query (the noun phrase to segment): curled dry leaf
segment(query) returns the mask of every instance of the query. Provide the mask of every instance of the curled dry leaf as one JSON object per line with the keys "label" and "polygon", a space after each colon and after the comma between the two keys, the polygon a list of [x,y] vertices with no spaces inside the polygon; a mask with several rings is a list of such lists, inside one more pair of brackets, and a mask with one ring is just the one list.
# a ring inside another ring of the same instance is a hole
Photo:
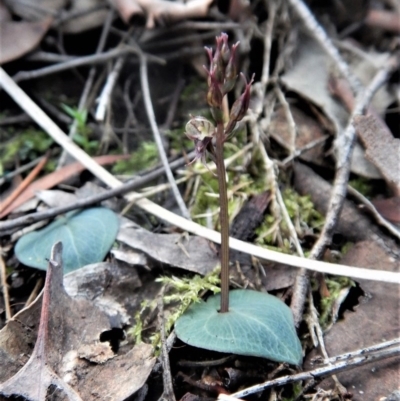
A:
{"label": "curled dry leaf", "polygon": [[207,15],[212,0],[190,0],[185,3],[182,3],[178,1],[158,0],[110,0],[113,5],[118,11],[122,19],[127,23],[137,16],[144,16],[146,19],[146,28],[153,28],[157,22],[162,24],[167,22],[170,23],[190,18],[203,17]]}
{"label": "curled dry leaf", "polygon": [[[14,395],[23,397],[32,401],[45,401],[49,385],[54,385],[63,391],[66,398],[75,401],[105,399],[123,401],[143,386],[154,364],[151,346],[143,345],[134,348],[126,354],[115,355],[103,345],[99,345],[101,334],[112,329],[109,316],[85,299],[73,299],[66,294],[63,285],[63,276],[61,255],[62,247],[58,242],[53,248],[44,291],[31,306],[23,310],[12,319],[7,324],[0,332],[0,364],[2,368],[0,372],[0,394],[7,397]],[[32,352],[30,343],[36,345]],[[27,362],[25,355],[31,355]]]}

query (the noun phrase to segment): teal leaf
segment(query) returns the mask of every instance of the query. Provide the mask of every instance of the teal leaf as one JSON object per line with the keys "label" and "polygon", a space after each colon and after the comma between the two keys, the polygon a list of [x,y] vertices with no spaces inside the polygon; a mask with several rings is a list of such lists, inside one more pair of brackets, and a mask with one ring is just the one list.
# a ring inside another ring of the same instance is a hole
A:
{"label": "teal leaf", "polygon": [[65,274],[89,264],[102,261],[114,242],[119,228],[119,221],[117,216],[114,212],[106,208],[99,207],[71,212],[61,217],[43,229],[26,234],[19,239],[15,247],[15,253],[19,261],[28,266],[46,270],[52,246],[57,242],[61,241],[63,244],[63,251],[62,256],[64,263],[64,272]]}
{"label": "teal leaf", "polygon": [[209,297],[207,301],[193,304],[176,322],[175,329],[178,338],[190,345],[214,351],[267,358],[279,362],[285,362],[295,365],[300,365],[302,361],[302,348],[295,329],[291,310],[287,305],[276,297],[268,294],[249,290],[235,290],[230,292],[230,300],[229,313],[219,313],[220,301],[220,294]]}

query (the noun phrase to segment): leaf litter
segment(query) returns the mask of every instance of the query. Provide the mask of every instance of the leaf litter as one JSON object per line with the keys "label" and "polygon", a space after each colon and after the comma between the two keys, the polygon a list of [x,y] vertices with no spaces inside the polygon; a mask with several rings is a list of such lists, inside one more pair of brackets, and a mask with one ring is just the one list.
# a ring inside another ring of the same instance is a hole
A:
{"label": "leaf litter", "polygon": [[[71,299],[64,292],[55,299],[64,301],[73,320],[66,319],[57,324],[66,332],[71,330],[72,340],[64,340],[64,333],[58,335],[74,352],[67,353],[63,346],[53,345],[58,333],[50,316],[50,369],[42,368],[43,376],[50,383],[66,387],[56,376],[74,386],[74,379],[79,385],[78,396],[85,400],[101,399],[112,382],[117,399],[125,399],[145,384],[154,363],[152,348],[142,344],[126,352],[130,345],[125,345],[116,354],[112,344],[100,340],[105,335],[133,324],[132,318],[142,309],[141,304],[159,298],[161,285],[153,280],[160,270],[175,274],[184,272],[205,274],[211,272],[218,263],[218,247],[201,238],[173,232],[175,227],[162,227],[162,234],[149,231],[135,223],[122,227],[118,248],[113,250],[114,259],[109,262],[86,266],[64,278],[65,288]],[[290,113],[280,104],[273,109],[261,102],[263,128],[275,142],[264,141],[268,153],[279,167],[279,186],[289,186],[291,169],[295,172],[294,183],[298,191],[311,197],[316,208],[324,215],[328,207],[332,186],[314,171],[329,179],[329,174],[314,166],[331,167],[335,152],[329,149],[336,133],[345,127],[351,107],[331,92],[329,83],[338,71],[312,36],[301,33],[297,38],[297,51],[289,55],[292,59],[282,70],[278,61],[271,86],[276,85],[275,77],[279,75],[288,90],[296,92],[294,96],[286,94]],[[395,292],[392,285],[359,280],[359,284],[364,294],[354,312],[346,311],[342,319],[341,305],[346,305],[345,295],[353,291],[347,287],[341,289],[342,297],[331,304],[332,312],[339,314],[339,319],[326,334],[326,347],[331,355],[349,351],[381,341],[383,336],[394,337],[397,326]],[[354,201],[346,200],[331,244],[324,257],[332,260],[344,249],[351,248],[343,258],[345,264],[396,271],[398,260],[398,247],[389,237],[388,233],[376,226]],[[366,121],[374,126],[383,122],[375,120],[395,101],[389,85],[385,85],[373,101],[376,115],[356,119],[356,124],[362,127],[361,138],[366,150],[357,144],[352,173],[375,179],[384,178],[386,192],[379,194],[376,203],[384,214],[398,222],[395,203],[391,208],[384,202],[397,199],[398,184],[396,158],[397,138],[387,136],[380,127],[370,130],[363,125]],[[232,285],[275,291],[283,299],[289,298],[294,287],[296,270],[287,266],[275,266],[239,253],[232,253]],[[1,352],[10,370],[0,381],[8,379],[25,365],[34,345],[39,320],[40,298],[11,320],[0,333]],[[395,387],[396,366],[389,360],[372,365],[373,373],[366,367],[338,376],[355,400],[388,396]],[[335,43],[366,86],[374,74],[387,61],[388,38],[379,31],[374,36],[383,42],[375,46],[382,51],[358,49],[352,42],[336,39]],[[122,1],[117,9],[126,22],[136,16],[142,16],[149,27],[180,17],[167,14],[176,7],[199,6],[202,10],[197,16],[205,15],[209,9],[209,2],[192,2],[191,6],[173,4],[166,12],[154,9],[155,2],[147,2],[146,9],[137,2]],[[251,173],[253,193],[247,194],[236,180],[248,167],[268,176],[257,150],[253,150],[253,164],[249,162],[249,152],[232,169],[232,193],[250,195],[250,203],[244,198],[234,204],[237,214],[242,205],[251,206],[251,199],[267,189],[274,191],[274,185],[266,179],[263,186]],[[199,385],[199,396],[189,394],[181,399],[202,399],[208,386],[224,393],[222,376],[214,370],[204,370],[200,379],[198,369],[191,371],[198,383],[183,373],[174,377],[179,382],[180,377],[193,386]],[[59,28],[65,32],[81,31],[103,23],[108,10],[86,14],[95,18],[91,21],[81,17],[67,19]],[[72,313],[78,301],[87,303],[81,314],[89,317],[89,309],[99,318],[99,326],[87,327],[94,332],[86,338],[85,330],[80,323],[82,316]],[[302,246],[308,249],[320,232],[301,221],[296,228]],[[286,236],[285,227],[280,223],[271,229],[274,239],[285,251],[293,252],[293,239]],[[129,366],[139,360],[135,369],[145,371],[134,391],[127,385],[128,377],[119,363]],[[253,211],[260,214],[260,223],[264,229],[276,215],[274,194],[271,204]],[[84,1],[78,6],[73,1],[67,10],[64,2],[52,2],[51,7],[73,15],[93,3]],[[327,387],[321,388],[312,396],[316,399],[343,399],[344,395]],[[252,11],[242,4],[234,3],[227,13],[246,20]],[[296,152],[312,144],[311,150],[291,154],[293,138],[288,134],[291,128],[287,116],[291,113],[296,127]],[[241,366],[245,361],[238,358],[230,369],[229,377],[240,376],[248,367]],[[244,49],[252,47],[260,39],[250,38],[242,30],[239,35]],[[21,1],[13,3],[13,12],[28,20],[27,10],[20,7]],[[270,374],[261,369],[251,374],[260,383]],[[280,53],[289,50],[282,47],[283,41],[276,36],[270,38]],[[286,401],[286,393],[275,389],[270,396]],[[83,342],[76,341],[75,325],[82,331]],[[144,226],[149,229],[154,223],[154,219],[146,217]],[[256,136],[251,116],[248,136]],[[298,156],[315,170],[293,161]],[[185,39],[195,47],[203,39]],[[372,32],[379,24],[372,19],[368,23]],[[249,223],[247,241],[255,240]],[[280,8],[277,15],[284,20],[287,10]],[[269,5],[267,24],[273,14],[273,5]],[[337,23],[340,13],[332,13],[332,22]],[[32,7],[33,19],[43,17]],[[346,12],[346,20],[351,22],[355,16]],[[199,181],[188,180],[188,186],[199,185]],[[353,241],[357,244],[352,248],[344,241]],[[253,31],[264,30],[263,22]],[[368,37],[361,27],[360,37]],[[76,399],[72,389],[69,399]],[[268,50],[268,37],[263,44]],[[16,345],[8,350],[7,343]],[[218,222],[210,220],[212,225],[217,226]],[[182,18],[188,18],[190,14],[182,14]],[[272,31],[277,36],[276,25]],[[249,57],[244,52],[240,58]],[[299,392],[293,386],[293,394]]]}
{"label": "leaf litter", "polygon": [[[63,274],[61,252],[63,247],[59,242],[53,248],[43,295],[38,298],[33,305],[25,309],[15,316],[0,333],[2,364],[0,394],[7,396],[20,396],[33,401],[45,401],[49,385],[62,389],[68,400],[106,399],[111,396],[113,400],[124,400],[143,386],[155,362],[150,345],[142,344],[117,357],[111,350],[109,344],[100,342],[101,334],[112,329],[110,318],[90,302],[81,298],[74,299],[67,295],[63,286]],[[29,344],[35,343],[35,347],[31,350]],[[31,355],[27,362],[26,355]],[[15,372],[17,366],[22,368]]]}

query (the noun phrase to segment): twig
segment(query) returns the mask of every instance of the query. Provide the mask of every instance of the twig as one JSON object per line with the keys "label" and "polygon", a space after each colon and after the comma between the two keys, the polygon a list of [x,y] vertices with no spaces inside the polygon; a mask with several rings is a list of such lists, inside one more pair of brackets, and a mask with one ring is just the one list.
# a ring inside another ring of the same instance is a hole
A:
{"label": "twig", "polygon": [[0,185],[2,185],[6,182],[8,181],[15,176],[25,172],[25,171],[29,170],[33,167],[34,167],[43,160],[45,156],[40,156],[42,157],[37,158],[26,164],[25,164],[11,172],[3,175],[0,179]]}
{"label": "twig", "polygon": [[[350,160],[355,141],[356,135],[353,124],[353,120],[356,115],[363,113],[364,109],[368,106],[373,96],[376,92],[387,80],[396,63],[392,58],[383,68],[379,70],[369,85],[356,99],[356,103],[347,126],[344,132],[338,134],[337,143],[336,147],[337,151],[336,174],[333,185],[329,207],[326,214],[325,223],[321,233],[318,239],[312,248],[309,259],[319,259],[322,257],[326,247],[330,241],[338,221],[345,197],[350,169]],[[301,270],[297,275],[291,304],[291,308],[293,312],[296,326],[300,324],[302,317],[309,280],[308,275],[305,270]]]}
{"label": "twig", "polygon": [[[81,112],[87,107],[87,102],[91,88],[92,88],[94,79],[96,74],[96,67],[92,66],[90,70],[81,96],[79,102],[78,107],[78,111]],[[112,21],[114,17],[114,11],[110,10],[104,23],[102,31],[96,50],[96,54],[100,54],[104,49],[107,37]],[[78,125],[78,120],[75,118],[69,130],[68,136],[73,139],[76,134],[77,129]],[[61,168],[62,166],[66,164],[67,158],[68,153],[64,150],[58,162],[57,168]]]}
{"label": "twig", "polygon": [[355,368],[364,365],[381,360],[400,355],[400,346],[396,346],[390,348],[373,352],[367,354],[363,354],[363,350],[356,350],[358,354],[349,360],[339,360],[338,362],[306,372],[302,372],[297,374],[285,376],[262,383],[237,392],[231,395],[235,397],[243,397],[260,392],[273,387],[280,386],[305,380],[314,380],[314,379],[328,376]]}
{"label": "twig", "polygon": [[349,360],[357,356],[360,356],[378,351],[400,345],[400,337],[395,339],[379,343],[372,346],[361,349],[351,352],[332,357],[323,361],[323,364],[333,363],[345,360]]}
{"label": "twig", "polygon": [[365,206],[369,213],[373,216],[377,223],[381,225],[387,229],[390,233],[398,239],[400,239],[400,230],[387,220],[380,214],[372,203],[362,194],[354,188],[349,185],[347,187],[347,193],[352,196]]}
{"label": "twig", "polygon": [[347,64],[342,57],[322,27],[318,22],[310,11],[308,7],[304,4],[303,0],[288,0],[289,3],[301,19],[304,25],[319,43],[326,52],[332,59],[335,62],[336,66],[341,73],[349,82],[354,93],[358,94],[362,88],[362,86],[358,79],[354,75]]}
{"label": "twig", "polygon": [[[10,230],[14,228],[34,223],[38,221],[49,219],[76,209],[83,208],[103,201],[115,196],[118,196],[126,193],[130,191],[136,190],[141,188],[150,182],[158,178],[164,174],[164,168],[160,167],[155,170],[127,182],[113,189],[82,199],[80,199],[71,204],[49,209],[45,211],[30,214],[8,221],[0,222],[0,238],[4,232],[6,235],[6,230]],[[170,164],[171,169],[175,169],[185,164],[186,158],[180,158]],[[188,156],[194,157],[194,152],[191,152]]]}
{"label": "twig", "polygon": [[36,298],[43,284],[43,278],[41,277],[42,278],[38,278],[34,287],[26,302],[24,306],[25,308],[29,306]]}
{"label": "twig", "polygon": [[[1,67],[0,69],[0,84],[22,109],[28,113],[54,140],[62,146],[99,179],[107,185],[113,188],[120,186],[121,182],[99,165],[63,133],[60,129],[15,83]],[[331,263],[327,263],[272,251],[234,238],[230,238],[230,244],[231,248],[262,259],[292,266],[330,274],[400,284],[400,273],[380,270],[374,270],[347,266]],[[202,226],[173,213],[146,199],[141,199],[136,204],[141,209],[183,230],[202,237],[216,243],[220,243],[220,233]],[[127,195],[127,200],[131,198]]]}
{"label": "twig", "polygon": [[304,257],[304,253],[299,242],[298,238],[297,233],[288,213],[287,209],[285,205],[280,191],[278,186],[276,186],[276,196],[277,202],[280,208],[280,211],[286,224],[288,227],[291,239],[292,239],[295,245],[296,250],[297,254],[301,257]]}
{"label": "twig", "polygon": [[110,60],[132,52],[130,48],[125,47],[111,50],[100,54],[96,54],[87,56],[77,57],[72,60],[62,63],[60,63],[35,70],[31,71],[21,71],[16,74],[13,78],[16,82],[20,82],[24,80],[33,79],[45,76],[67,70],[87,65],[106,62]]}
{"label": "twig", "polygon": [[104,121],[106,111],[116,82],[118,78],[123,66],[125,61],[125,57],[119,57],[113,66],[112,71],[108,74],[106,82],[101,93],[96,111],[95,116],[96,121],[100,122]]}
{"label": "twig", "polygon": [[165,328],[164,313],[163,296],[159,296],[157,300],[158,307],[159,313],[158,317],[159,317],[160,330],[161,344],[161,358],[163,369],[163,386],[164,388],[162,396],[161,395],[160,400],[171,401],[176,401],[173,388],[172,380],[168,350],[166,345]]}
{"label": "twig", "polygon": [[328,135],[310,142],[306,145],[300,149],[296,149],[294,153],[288,156],[283,160],[281,162],[277,162],[278,166],[284,166],[298,157],[303,153],[309,150],[314,148],[316,146],[325,142],[328,138]]}
{"label": "twig", "polygon": [[0,264],[1,286],[3,295],[5,312],[6,322],[10,320],[12,316],[8,289],[7,278],[6,266],[4,262],[3,255],[3,250],[1,246],[0,249]]}
{"label": "twig", "polygon": [[150,93],[147,68],[147,58],[145,54],[140,53],[140,77],[143,95],[146,111],[158,150],[162,162],[165,169],[165,172],[175,198],[182,214],[186,219],[191,220],[190,214],[185,204],[178,188],[171,170],[169,166],[167,157],[156,121]]}
{"label": "twig", "polygon": [[4,211],[9,205],[15,201],[18,197],[30,184],[37,176],[41,171],[47,162],[49,157],[49,152],[48,152],[22,182],[11,194],[10,196],[3,201],[0,205],[0,213]]}
{"label": "twig", "polygon": [[297,131],[296,124],[293,117],[290,107],[279,85],[275,85],[275,91],[282,107],[283,107],[284,113],[287,121],[289,134],[289,149],[290,155],[294,155],[296,151],[296,143]]}

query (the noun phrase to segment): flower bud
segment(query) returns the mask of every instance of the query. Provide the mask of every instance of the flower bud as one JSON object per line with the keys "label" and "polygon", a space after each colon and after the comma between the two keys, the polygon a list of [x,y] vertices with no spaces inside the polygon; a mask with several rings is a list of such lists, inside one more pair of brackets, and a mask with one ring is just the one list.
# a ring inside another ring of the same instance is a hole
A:
{"label": "flower bud", "polygon": [[235,101],[231,109],[230,114],[230,119],[229,123],[239,121],[244,117],[248,109],[250,100],[250,89],[252,84],[254,80],[254,73],[249,83],[248,84],[245,75],[241,73],[242,78],[246,84],[244,91],[240,97]]}
{"label": "flower bud", "polygon": [[215,76],[215,72],[210,72],[209,74],[209,78],[211,82],[209,84],[209,89],[207,95],[207,101],[210,107],[213,108],[221,108],[221,107],[223,96],[220,89],[219,84]]}

